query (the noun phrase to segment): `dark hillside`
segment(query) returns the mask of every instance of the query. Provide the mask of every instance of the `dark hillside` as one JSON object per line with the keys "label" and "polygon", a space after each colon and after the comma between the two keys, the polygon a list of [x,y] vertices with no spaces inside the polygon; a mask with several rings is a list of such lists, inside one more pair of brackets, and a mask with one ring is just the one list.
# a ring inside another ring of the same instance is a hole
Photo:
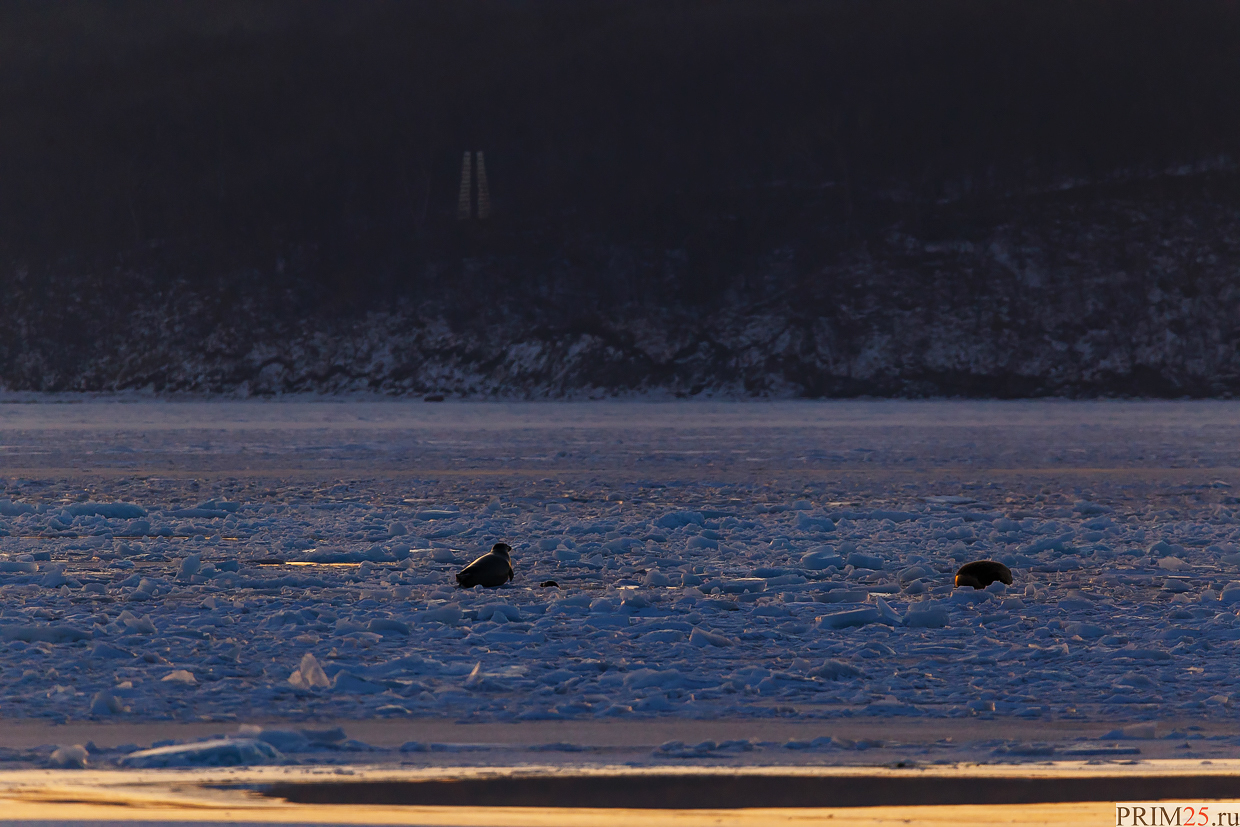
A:
{"label": "dark hillside", "polygon": [[[1223,394],[1238,389],[1236,314],[1240,220],[1240,6],[1236,2],[915,0],[824,2],[737,0],[461,0],[429,2],[79,1],[0,4],[0,379],[8,388],[339,389],[550,395],[650,390],[809,394]],[[492,214],[485,221],[456,219],[463,151],[485,150]]]}

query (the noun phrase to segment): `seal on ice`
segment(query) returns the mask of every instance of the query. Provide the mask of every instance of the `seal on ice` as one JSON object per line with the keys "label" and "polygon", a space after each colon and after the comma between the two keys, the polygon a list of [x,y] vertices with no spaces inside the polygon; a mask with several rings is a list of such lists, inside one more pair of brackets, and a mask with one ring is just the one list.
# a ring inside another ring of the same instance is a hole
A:
{"label": "seal on ice", "polygon": [[463,588],[471,588],[478,585],[488,588],[498,587],[513,579],[514,573],[510,559],[511,547],[503,542],[494,544],[491,551],[476,559],[459,572],[456,577],[459,586]]}
{"label": "seal on ice", "polygon": [[969,562],[961,567],[955,575],[954,586],[958,588],[968,586],[978,589],[984,589],[996,581],[1001,582],[1006,585],[1012,585],[1013,577],[1009,568],[1000,562],[989,560]]}

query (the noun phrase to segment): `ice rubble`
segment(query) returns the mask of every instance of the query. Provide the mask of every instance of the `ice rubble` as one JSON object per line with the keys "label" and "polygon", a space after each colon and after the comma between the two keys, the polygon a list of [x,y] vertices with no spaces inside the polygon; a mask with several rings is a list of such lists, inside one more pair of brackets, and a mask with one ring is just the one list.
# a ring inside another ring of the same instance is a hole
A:
{"label": "ice rubble", "polygon": [[[1119,728],[1097,735],[1059,733],[1059,740],[1031,742],[1001,738],[959,744],[950,739],[927,743],[906,743],[888,738],[852,738],[829,734],[780,740],[741,738],[688,744],[680,740],[666,741],[648,752],[649,747],[622,747],[566,741],[547,743],[499,743],[407,741],[396,747],[378,747],[347,736],[345,729],[286,729],[249,725],[188,741],[164,740],[145,748],[130,744],[105,749],[92,743],[56,746],[46,745],[25,750],[0,750],[0,763],[68,769],[114,766],[124,768],[186,768],[278,764],[341,764],[372,763],[437,764],[446,758],[454,763],[510,765],[513,761],[547,761],[540,753],[572,754],[563,761],[593,763],[623,758],[628,763],[660,764],[694,762],[733,764],[753,761],[781,763],[873,763],[877,758],[863,754],[876,748],[884,751],[883,759],[934,756],[941,760],[982,760],[996,756],[1008,762],[1133,756],[1140,754],[1167,754],[1168,747],[1186,757],[1195,745],[1203,754],[1226,755],[1240,740],[1235,736],[1204,736],[1195,725],[1186,732],[1147,722]],[[890,694],[867,707],[868,714],[903,715],[916,713]],[[546,716],[531,714],[525,720],[544,720]],[[651,680],[654,670],[643,670],[645,680]],[[977,701],[972,705],[980,710],[991,706]],[[823,731],[821,724],[809,731]]]}
{"label": "ice rubble", "polygon": [[[449,717],[472,720],[531,720],[603,717],[1071,716],[1144,719],[1152,713],[1199,717],[1230,709],[1239,668],[1228,655],[1240,640],[1240,521],[1229,483],[1098,476],[1061,485],[888,473],[843,480],[808,476],[786,484],[687,462],[682,433],[665,443],[582,447],[587,463],[617,462],[623,473],[509,479],[481,473],[413,480],[378,475],[340,484],[328,473],[225,479],[198,494],[186,479],[147,487],[118,482],[82,496],[77,482],[0,479],[0,714],[8,718],[166,720],[332,717]],[[501,539],[514,544],[517,581],[503,589],[459,591],[451,586],[455,568]],[[903,455],[854,453],[850,445],[824,447],[820,430],[781,430],[784,454],[902,470]],[[452,442],[463,457],[553,455],[561,437],[553,430],[488,437],[483,448]],[[1001,559],[1017,573],[1011,589],[951,591],[951,574],[962,560]],[[961,451],[934,438],[907,449],[911,457],[1002,457],[996,439]],[[263,437],[272,451],[306,451],[305,436],[274,431]],[[711,440],[734,451],[770,445],[739,431]]]}
{"label": "ice rubble", "polygon": [[[462,510],[443,517],[484,546],[493,538],[529,537],[517,554],[520,585],[493,591],[451,589],[452,564],[436,560],[445,543],[409,531],[373,543],[361,566],[254,566],[213,527],[146,507],[178,540],[120,538],[112,519],[98,514],[65,517],[45,508],[15,518],[55,559],[3,573],[3,714],[73,717],[125,714],[137,719],[229,714],[243,695],[256,714],[279,714],[292,703],[298,711],[364,716],[394,705],[412,715],[526,716],[847,714],[894,699],[904,710],[926,715],[971,714],[970,701],[986,700],[1001,714],[1035,705],[1043,713],[1063,713],[1088,705],[1174,704],[1186,713],[1232,691],[1231,666],[1215,659],[1185,681],[1181,663],[1240,640],[1229,556],[1237,531],[1229,510],[1213,510],[1210,522],[1158,523],[1161,538],[1193,540],[1173,557],[1151,553],[1150,528],[1140,518],[1098,522],[1088,510],[1014,520],[991,507],[931,504],[909,519],[817,507],[815,520],[832,521],[839,542],[824,547],[819,526],[796,519],[806,511],[666,511],[550,498],[497,512]],[[363,536],[393,524],[403,509],[243,506],[228,512],[234,534]],[[990,553],[1017,569],[1017,590],[951,591],[950,571],[961,559]],[[76,702],[17,678],[31,669],[75,676]],[[106,541],[79,551],[53,533],[71,530]],[[1103,563],[1098,575],[1066,574],[1065,560]],[[1145,685],[1124,684],[1120,678],[1139,664],[1149,679]],[[43,570],[62,571],[80,585],[49,584]],[[564,588],[538,589],[529,584],[553,578]]]}

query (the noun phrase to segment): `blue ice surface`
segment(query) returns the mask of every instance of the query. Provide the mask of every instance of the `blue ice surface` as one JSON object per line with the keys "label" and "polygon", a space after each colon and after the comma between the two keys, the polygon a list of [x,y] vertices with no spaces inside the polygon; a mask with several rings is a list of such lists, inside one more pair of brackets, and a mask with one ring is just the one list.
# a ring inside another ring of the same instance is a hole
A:
{"label": "blue ice surface", "polygon": [[[156,401],[125,397],[0,407],[8,463],[0,480],[0,713],[7,718],[127,720],[418,717],[500,721],[665,718],[1001,717],[1145,720],[1155,715],[1205,718],[1231,707],[1240,665],[1230,654],[1240,637],[1240,405],[1229,402],[761,402],[423,403],[372,400]],[[512,545],[516,580],[501,589],[458,590],[452,577],[462,564],[501,540]],[[975,558],[1003,560],[1016,578],[1006,590],[952,590],[954,569]],[[289,682],[307,654],[315,657],[325,681]]]}

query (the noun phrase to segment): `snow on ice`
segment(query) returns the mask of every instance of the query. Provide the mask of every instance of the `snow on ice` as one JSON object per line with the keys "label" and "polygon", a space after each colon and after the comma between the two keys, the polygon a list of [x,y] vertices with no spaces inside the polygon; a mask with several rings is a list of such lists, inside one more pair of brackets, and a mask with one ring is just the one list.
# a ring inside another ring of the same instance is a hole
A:
{"label": "snow on ice", "polygon": [[[555,405],[340,402],[171,402],[90,400],[74,404],[9,405],[0,414],[5,466],[0,486],[0,716],[11,719],[163,721],[397,717],[498,721],[677,717],[832,719],[869,716],[1131,719],[1233,715],[1240,619],[1240,406],[1230,403],[591,403]],[[314,740],[292,726],[236,738],[131,752],[122,763],[144,767],[279,760]],[[454,571],[499,540],[512,544],[516,581],[500,589],[456,589]],[[1000,559],[1016,573],[1013,586],[953,591],[952,573],[964,560]],[[664,744],[667,754],[706,754],[754,746]],[[81,766],[82,754],[61,750],[56,765]],[[796,749],[842,749],[829,738]]]}

